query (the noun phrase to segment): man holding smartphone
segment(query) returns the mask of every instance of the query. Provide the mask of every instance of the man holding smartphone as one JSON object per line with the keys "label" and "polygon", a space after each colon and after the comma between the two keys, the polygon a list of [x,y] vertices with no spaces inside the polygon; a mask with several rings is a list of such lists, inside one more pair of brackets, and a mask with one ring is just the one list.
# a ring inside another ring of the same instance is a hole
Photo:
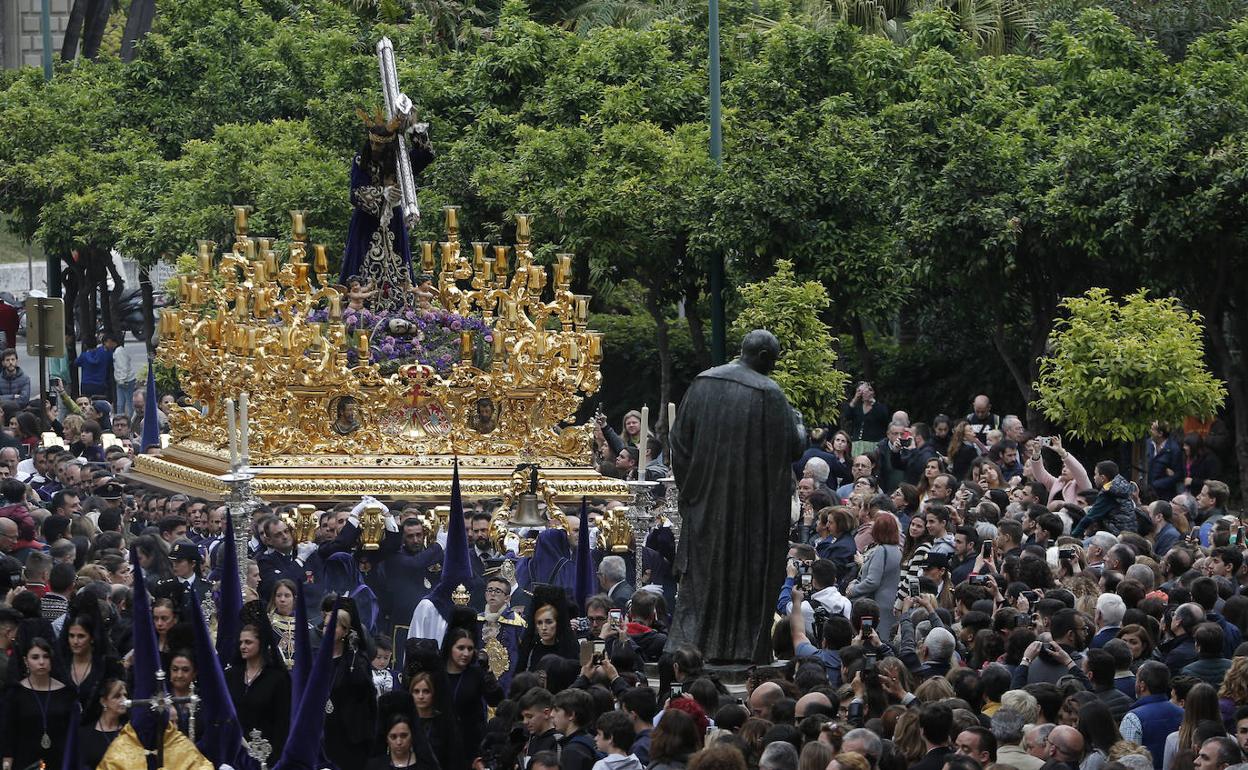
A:
{"label": "man holding smartphone", "polygon": [[667,635],[656,629],[659,595],[648,590],[641,590],[634,594],[630,603],[626,620],[624,611],[614,607],[608,611],[608,619],[599,636],[607,641],[607,656],[614,656],[616,647],[621,643],[631,645],[639,661],[657,662],[661,656],[667,641]]}
{"label": "man holding smartphone", "polygon": [[1088,689],[1093,689],[1080,665],[1091,636],[1087,624],[1082,615],[1072,608],[1063,608],[1053,614],[1049,627],[1052,642],[1033,642],[1025,651],[1020,665],[1015,672],[1012,684],[1014,689],[1041,682],[1055,683],[1064,676],[1072,675]]}
{"label": "man holding smartphone", "polygon": [[808,599],[797,604],[803,619],[803,625],[808,637],[814,638],[816,619],[838,615],[848,618],[851,613],[851,604],[848,598],[841,594],[836,584],[837,570],[835,563],[826,559],[817,559],[812,562],[804,563],[796,559],[790,559],[786,567],[787,578],[781,588],[776,611],[781,616],[789,615],[794,605],[793,594],[795,590]]}

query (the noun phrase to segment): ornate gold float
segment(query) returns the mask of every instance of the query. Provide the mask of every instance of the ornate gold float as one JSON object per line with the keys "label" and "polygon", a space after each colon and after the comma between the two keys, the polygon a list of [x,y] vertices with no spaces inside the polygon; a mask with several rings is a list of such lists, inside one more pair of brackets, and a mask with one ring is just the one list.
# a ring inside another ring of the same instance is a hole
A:
{"label": "ornate gold float", "polygon": [[551,270],[534,262],[528,214],[516,214],[514,245],[461,244],[456,206],[443,209],[446,241],[420,243],[417,285],[407,287],[412,295],[411,325],[388,320],[385,334],[420,334],[418,322],[442,311],[474,320],[460,335],[456,360],[443,367],[411,362],[383,375],[389,361],[377,359],[369,327],[343,320],[357,309],[365,288],[332,284],[324,246],[313,245],[310,264],[304,211],[291,211],[291,238],[283,262],[273,240],[249,235],[247,207],[235,207],[235,237],[231,248],[218,258],[211,242],[200,241],[195,274],[178,276],[178,304],[160,315],[157,359],[178,372],[183,389],[204,410],[187,408],[170,414],[171,442],[160,454],[136,457],[131,477],[152,486],[223,499],[230,489],[221,477],[231,471],[226,400],[249,394],[244,420],[249,437],[242,461],[253,475],[252,493],[271,502],[322,502],[358,499],[361,495],[421,502],[446,501],[455,457],[459,458],[464,497],[512,499],[517,466],[533,463],[540,468],[541,494],[548,504],[576,504],[582,496],[620,498],[630,495],[626,484],[600,475],[592,464],[592,428],[573,422],[583,398],[599,388],[603,335],[588,328],[589,297],[571,292],[572,256],[559,253]]}

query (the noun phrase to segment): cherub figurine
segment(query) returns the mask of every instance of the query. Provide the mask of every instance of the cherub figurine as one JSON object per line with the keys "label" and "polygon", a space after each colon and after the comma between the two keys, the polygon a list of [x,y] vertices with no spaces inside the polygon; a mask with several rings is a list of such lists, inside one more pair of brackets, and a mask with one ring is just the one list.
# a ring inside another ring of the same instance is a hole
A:
{"label": "cherub figurine", "polygon": [[415,278],[415,283],[409,286],[408,291],[416,297],[416,302],[418,309],[425,310],[431,309],[432,302],[437,295],[437,291],[433,285],[433,277],[428,274],[420,274]]}
{"label": "cherub figurine", "polygon": [[348,280],[348,307],[358,312],[365,308],[365,302],[370,299],[377,293],[372,282],[365,283],[356,276]]}

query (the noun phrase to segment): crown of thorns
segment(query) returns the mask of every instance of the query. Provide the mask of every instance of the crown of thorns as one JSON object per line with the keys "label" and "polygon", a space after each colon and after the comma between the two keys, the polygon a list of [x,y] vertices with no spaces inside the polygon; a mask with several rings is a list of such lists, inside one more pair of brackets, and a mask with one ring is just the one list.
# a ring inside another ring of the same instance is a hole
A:
{"label": "crown of thorns", "polygon": [[370,140],[381,142],[387,142],[394,141],[397,137],[397,130],[400,125],[400,118],[397,113],[388,121],[381,110],[377,109],[375,113],[370,114],[361,108],[357,108],[356,113],[362,121],[370,134]]}

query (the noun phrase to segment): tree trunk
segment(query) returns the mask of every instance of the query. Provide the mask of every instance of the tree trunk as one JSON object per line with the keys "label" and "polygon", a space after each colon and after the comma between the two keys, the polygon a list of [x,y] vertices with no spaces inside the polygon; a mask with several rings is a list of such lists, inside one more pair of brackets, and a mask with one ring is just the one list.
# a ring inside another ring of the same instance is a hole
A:
{"label": "tree trunk", "polygon": [[112,0],[93,0],[93,4],[90,8],[87,16],[83,38],[82,52],[84,57],[93,61],[97,58],[111,12]]}
{"label": "tree trunk", "polygon": [[142,296],[142,303],[144,323],[144,344],[150,360],[155,354],[154,334],[155,328],[153,290],[149,272],[146,266],[139,266],[139,283]]}
{"label": "tree trunk", "polygon": [[122,62],[128,62],[133,59],[138,45],[150,30],[154,19],[155,7],[155,0],[132,0],[122,40],[121,55]]}
{"label": "tree trunk", "polygon": [[88,12],[88,7],[93,0],[74,0],[68,20],[63,41],[61,56],[63,61],[72,61],[77,56],[79,43]]}
{"label": "tree trunk", "polygon": [[[122,296],[125,291],[126,285],[123,273],[118,270],[110,252],[104,264],[107,272],[113,279],[114,288],[108,294],[108,318],[110,322],[110,328],[120,339],[124,339],[126,331],[124,316],[121,310],[122,304]],[[107,280],[102,287],[107,288]]]}
{"label": "tree trunk", "polygon": [[701,371],[710,367],[710,360],[703,322],[698,304],[700,293],[698,286],[692,282],[686,285],[684,295],[686,320],[689,327],[694,357],[695,368]]}
{"label": "tree trunk", "polygon": [[1006,343],[1004,320],[999,319],[993,324],[991,336],[994,348],[1005,365],[1025,405],[1025,424],[1034,434],[1043,432],[1049,427],[1044,415],[1032,405],[1035,395],[1033,384],[1039,375],[1039,364],[1045,353],[1049,333],[1057,307],[1056,303],[1049,295],[1038,290],[1032,293],[1031,302],[1032,307],[1029,339],[1028,362],[1025,369],[1014,359]]}
{"label": "tree trunk", "polygon": [[98,289],[98,283],[89,272],[87,278],[86,304],[90,321],[89,333],[92,348],[98,343],[99,339],[101,313]]}
{"label": "tree trunk", "polygon": [[92,299],[96,314],[95,328],[100,329],[106,334],[116,334],[113,317],[111,297],[107,283],[108,276],[111,271],[111,254],[103,249],[93,248],[89,251],[90,259],[87,266],[88,276],[92,289]]}
{"label": "tree trunk", "polygon": [[81,286],[78,272],[72,258],[67,260],[67,266],[62,275],[62,282],[65,313],[65,323],[66,353],[69,364],[70,392],[77,393],[79,384],[78,368],[76,364],[77,346],[79,335],[77,320],[80,315],[79,297]]}
{"label": "tree trunk", "polygon": [[[666,424],[666,405],[670,399],[673,366],[670,342],[670,332],[658,291],[652,287],[647,287],[645,298],[646,309],[655,321],[656,327],[656,341],[660,362],[660,382],[657,424],[662,427],[655,432],[662,434],[656,437],[665,442],[668,428]],[[645,447],[639,449],[644,452]]]}
{"label": "tree trunk", "polygon": [[872,382],[876,379],[876,372],[874,359],[866,340],[864,328],[860,316],[855,312],[850,312],[848,319],[850,328],[860,369],[864,380]]}
{"label": "tree trunk", "polygon": [[1032,396],[1031,383],[1027,375],[1013,358],[1005,345],[1004,321],[998,321],[993,325],[992,338],[993,344],[1025,402],[1030,402]]}
{"label": "tree trunk", "polygon": [[1243,367],[1236,361],[1235,350],[1243,350],[1245,338],[1243,324],[1237,317],[1237,312],[1232,308],[1223,313],[1220,291],[1209,291],[1212,307],[1201,312],[1207,325],[1206,330],[1221,376],[1225,380],[1233,414],[1233,445],[1239,472],[1241,496],[1248,497],[1248,379],[1244,377]]}
{"label": "tree trunk", "polygon": [[1026,400],[1026,425],[1034,434],[1047,433],[1049,424],[1043,413],[1032,405],[1034,398],[1034,384],[1039,377],[1040,363],[1047,350],[1049,333],[1052,328],[1057,306],[1051,303],[1044,307],[1043,315],[1046,320],[1043,324],[1033,323],[1028,368],[1029,377]]}
{"label": "tree trunk", "polygon": [[77,340],[86,350],[96,345],[95,325],[95,318],[92,312],[92,286],[86,265],[90,257],[82,252],[75,252],[75,257],[70,266],[70,270],[75,286],[74,294],[76,307],[77,333]]}
{"label": "tree trunk", "polygon": [[[1234,414],[1234,445],[1240,480],[1241,499],[1248,499],[1248,383],[1245,379],[1242,365],[1230,364],[1227,368],[1228,395],[1231,397]],[[1237,314],[1231,313],[1231,327],[1233,336],[1237,343],[1235,347],[1242,352],[1246,340],[1244,320]]]}

